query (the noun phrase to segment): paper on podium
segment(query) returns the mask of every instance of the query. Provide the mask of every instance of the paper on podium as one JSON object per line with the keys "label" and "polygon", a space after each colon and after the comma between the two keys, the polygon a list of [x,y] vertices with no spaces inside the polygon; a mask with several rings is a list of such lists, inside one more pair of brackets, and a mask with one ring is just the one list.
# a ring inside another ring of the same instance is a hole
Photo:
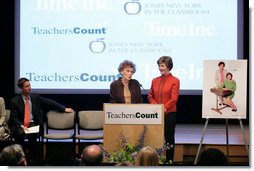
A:
{"label": "paper on podium", "polygon": [[25,134],[38,133],[39,133],[39,125],[31,127],[29,127],[28,130],[25,130]]}

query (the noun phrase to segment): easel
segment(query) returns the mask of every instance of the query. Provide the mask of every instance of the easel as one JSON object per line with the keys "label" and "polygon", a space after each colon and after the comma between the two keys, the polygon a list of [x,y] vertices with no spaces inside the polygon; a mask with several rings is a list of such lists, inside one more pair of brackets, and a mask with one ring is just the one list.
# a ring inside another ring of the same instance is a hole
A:
{"label": "easel", "polygon": [[[198,149],[197,154],[195,158],[194,165],[196,165],[198,160],[199,155],[203,141],[206,131],[206,130],[208,124],[209,118],[207,118],[206,121],[202,135]],[[243,125],[241,119],[239,119],[239,123],[240,123],[241,130],[243,137],[243,138],[245,145],[248,157],[249,157],[249,152],[248,145],[246,139],[244,130]],[[227,157],[229,160],[229,150],[228,135],[228,120],[226,117],[225,121],[226,119],[226,136],[227,152]]]}

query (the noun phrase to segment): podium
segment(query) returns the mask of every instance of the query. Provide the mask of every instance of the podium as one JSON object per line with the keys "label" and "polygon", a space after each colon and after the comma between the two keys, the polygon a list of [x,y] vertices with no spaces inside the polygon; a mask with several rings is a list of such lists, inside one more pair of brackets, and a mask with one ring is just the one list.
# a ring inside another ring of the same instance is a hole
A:
{"label": "podium", "polygon": [[164,144],[164,106],[161,104],[110,104],[104,103],[104,146],[110,154],[113,152],[121,149],[120,134],[123,133],[126,138],[126,141],[131,144],[136,145],[144,129],[145,125],[147,129],[144,146],[150,146],[154,148],[162,148]]}

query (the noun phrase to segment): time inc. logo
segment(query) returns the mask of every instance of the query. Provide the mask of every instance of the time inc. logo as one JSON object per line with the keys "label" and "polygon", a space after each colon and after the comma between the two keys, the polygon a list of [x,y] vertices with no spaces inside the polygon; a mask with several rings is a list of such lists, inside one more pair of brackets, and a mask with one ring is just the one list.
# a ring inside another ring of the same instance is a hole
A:
{"label": "time inc. logo", "polygon": [[92,11],[97,10],[114,10],[112,3],[112,0],[37,0],[36,3],[36,10],[49,11],[63,11],[67,10],[69,11],[84,10],[88,10]]}

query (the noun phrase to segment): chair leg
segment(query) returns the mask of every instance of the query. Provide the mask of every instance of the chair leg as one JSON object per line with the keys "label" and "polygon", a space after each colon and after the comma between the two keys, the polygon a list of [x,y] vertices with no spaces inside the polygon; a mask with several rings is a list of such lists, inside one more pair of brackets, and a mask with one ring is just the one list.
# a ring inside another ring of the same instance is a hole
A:
{"label": "chair leg", "polygon": [[75,138],[73,138],[73,148],[72,146],[73,150],[73,160],[75,163],[76,159],[76,147],[75,149],[76,145]]}
{"label": "chair leg", "polygon": [[46,139],[46,142],[44,148],[45,156],[45,160],[48,161],[48,139]]}
{"label": "chair leg", "polygon": [[40,145],[39,146],[40,150],[39,148],[40,154],[39,160],[42,161],[43,161],[44,157],[44,145],[43,138],[44,137],[40,136],[40,142],[39,140]]}
{"label": "chair leg", "polygon": [[78,158],[80,158],[80,139],[78,139]]}

